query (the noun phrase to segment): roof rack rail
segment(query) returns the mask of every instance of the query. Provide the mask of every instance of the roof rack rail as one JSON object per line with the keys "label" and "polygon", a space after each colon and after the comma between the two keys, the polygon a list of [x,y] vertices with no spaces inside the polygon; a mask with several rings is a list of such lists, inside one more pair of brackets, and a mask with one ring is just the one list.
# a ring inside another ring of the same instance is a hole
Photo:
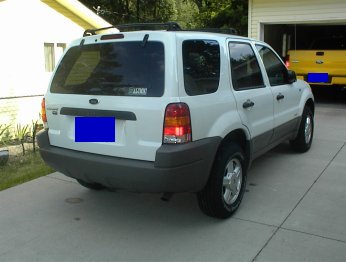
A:
{"label": "roof rack rail", "polygon": [[88,36],[94,35],[99,31],[115,28],[122,32],[126,31],[130,31],[151,30],[159,30],[176,31],[180,31],[182,30],[179,24],[175,22],[168,22],[166,23],[139,23],[121,24],[119,25],[100,28],[94,29],[86,29],[83,34],[83,37]]}
{"label": "roof rack rail", "polygon": [[95,29],[88,29],[84,31],[83,36],[88,36],[97,34],[96,33],[96,32],[109,29],[114,28],[118,29],[121,32],[134,31],[149,30],[157,30],[176,31],[199,32],[221,33],[224,34],[237,35],[238,33],[236,29],[232,28],[209,28],[187,29],[182,29],[178,23],[174,22],[168,22],[166,23],[137,23],[123,24]]}
{"label": "roof rack rail", "polygon": [[176,31],[180,31],[182,30],[179,24],[175,22],[168,22],[164,23],[139,23],[121,24],[116,26],[121,32],[126,31],[131,31],[150,30],[159,30]]}

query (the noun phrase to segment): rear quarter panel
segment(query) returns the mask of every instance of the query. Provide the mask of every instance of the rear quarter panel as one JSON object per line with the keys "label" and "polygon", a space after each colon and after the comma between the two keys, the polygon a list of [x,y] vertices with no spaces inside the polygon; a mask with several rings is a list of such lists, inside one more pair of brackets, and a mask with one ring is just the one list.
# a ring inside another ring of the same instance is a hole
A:
{"label": "rear quarter panel", "polygon": [[[224,38],[217,39],[220,46],[220,77],[219,86],[216,92],[208,94],[191,96],[187,95],[185,91],[183,73],[182,48],[182,42],[185,40],[177,35],[177,56],[179,87],[179,94],[181,102],[184,102],[189,105],[192,125],[192,137],[194,141],[208,137],[218,136],[223,138],[232,131],[238,129],[244,130],[248,140],[250,137],[247,128],[243,126],[237,109],[237,105],[231,88],[229,74],[229,62],[227,58]],[[200,39],[209,40],[204,38],[199,38],[197,35],[195,39]]]}

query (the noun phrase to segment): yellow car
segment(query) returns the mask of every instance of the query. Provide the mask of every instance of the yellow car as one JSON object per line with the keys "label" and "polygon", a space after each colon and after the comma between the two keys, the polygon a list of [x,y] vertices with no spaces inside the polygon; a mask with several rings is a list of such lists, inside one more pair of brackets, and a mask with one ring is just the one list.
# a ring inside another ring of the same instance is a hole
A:
{"label": "yellow car", "polygon": [[327,86],[336,85],[346,87],[346,38],[342,37],[335,38],[331,37],[331,38],[316,39],[309,50],[289,50],[286,60],[286,66],[291,70],[295,71],[297,75],[297,78],[304,80],[310,84]]}

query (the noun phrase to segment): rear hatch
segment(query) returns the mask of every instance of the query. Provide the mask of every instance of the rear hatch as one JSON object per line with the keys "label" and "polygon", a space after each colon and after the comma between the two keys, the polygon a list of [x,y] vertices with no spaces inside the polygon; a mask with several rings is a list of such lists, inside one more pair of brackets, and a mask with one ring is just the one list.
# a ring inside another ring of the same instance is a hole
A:
{"label": "rear hatch", "polygon": [[336,50],[302,50],[300,51],[289,51],[290,59],[290,69],[296,71],[296,73],[307,75],[308,73],[312,73],[325,72],[331,75],[336,76],[346,76],[346,51]]}
{"label": "rear hatch", "polygon": [[156,150],[162,145],[162,134],[164,113],[167,104],[177,101],[169,97],[178,97],[174,92],[174,81],[169,81],[166,75],[173,76],[176,71],[172,43],[172,35],[161,36],[164,33],[154,32],[133,33],[87,37],[73,43],[64,56],[56,69],[46,96],[46,107],[49,131],[49,138],[52,145],[69,149],[111,156],[143,160],[154,161]]}
{"label": "rear hatch", "polygon": [[290,64],[289,68],[297,73],[306,77],[303,79],[311,83],[332,83],[334,77],[346,77],[346,40],[343,38],[324,38],[322,39],[318,39],[313,42],[309,50],[305,50],[289,51],[288,55],[289,55]]}

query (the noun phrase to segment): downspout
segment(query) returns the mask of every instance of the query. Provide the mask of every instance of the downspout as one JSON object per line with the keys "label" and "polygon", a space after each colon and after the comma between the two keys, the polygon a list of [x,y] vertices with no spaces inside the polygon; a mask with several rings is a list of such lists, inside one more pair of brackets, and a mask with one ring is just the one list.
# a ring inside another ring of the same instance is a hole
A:
{"label": "downspout", "polygon": [[247,0],[249,1],[248,8],[248,37],[252,37],[252,34],[251,30],[252,26],[252,10],[253,0]]}

